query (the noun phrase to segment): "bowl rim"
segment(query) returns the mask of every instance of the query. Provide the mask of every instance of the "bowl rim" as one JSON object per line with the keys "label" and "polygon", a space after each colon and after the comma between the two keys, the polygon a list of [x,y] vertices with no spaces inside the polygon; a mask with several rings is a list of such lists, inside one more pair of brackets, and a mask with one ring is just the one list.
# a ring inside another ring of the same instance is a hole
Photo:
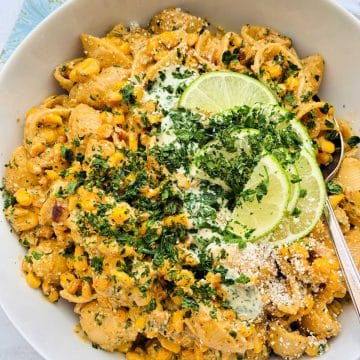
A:
{"label": "bowl rim", "polygon": [[[5,62],[0,71],[0,85],[8,70],[11,66],[14,59],[22,52],[24,47],[26,47],[28,42],[31,42],[33,38],[37,36],[37,34],[42,32],[43,28],[61,13],[64,9],[73,7],[75,3],[85,0],[67,0],[37,24],[24,38]],[[1,291],[0,294],[0,307],[3,311],[11,323],[25,340],[37,354],[46,359],[47,355],[44,353],[42,348],[36,343],[32,342],[31,337],[22,327],[20,323],[15,320],[12,312],[2,300]],[[358,18],[343,6],[334,0],[315,0],[323,6],[327,6],[337,11],[356,27],[360,33],[360,18]]]}

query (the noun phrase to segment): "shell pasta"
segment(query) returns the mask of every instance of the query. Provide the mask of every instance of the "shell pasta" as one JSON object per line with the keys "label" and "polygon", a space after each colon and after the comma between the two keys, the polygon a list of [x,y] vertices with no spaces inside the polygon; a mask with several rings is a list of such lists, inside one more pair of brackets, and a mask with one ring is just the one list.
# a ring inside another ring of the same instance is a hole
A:
{"label": "shell pasta", "polygon": [[[107,351],[125,353],[128,360],[154,359],[267,359],[273,352],[285,359],[320,355],[328,349],[328,339],[340,333],[341,326],[337,318],[342,310],[342,300],[346,295],[346,286],[324,221],[320,220],[309,235],[295,242],[278,246],[264,239],[254,242],[233,242],[224,225],[230,196],[221,186],[193,178],[189,172],[189,161],[197,150],[209,140],[205,124],[208,115],[176,107],[179,98],[190,82],[203,73],[219,70],[228,70],[250,75],[269,87],[282,106],[304,125],[316,146],[316,160],[323,167],[331,162],[335,153],[337,130],[333,121],[334,107],[317,96],[324,70],[324,60],[319,54],[300,59],[292,45],[291,39],[265,27],[244,25],[239,32],[211,31],[207,21],[178,9],[167,9],[153,17],[147,27],[117,25],[103,37],[81,34],[82,56],[62,63],[54,70],[54,77],[65,93],[49,97],[26,113],[23,142],[13,153],[7,167],[4,183],[6,193],[5,214],[26,252],[22,266],[28,286],[40,289],[50,302],[56,302],[61,298],[73,304],[84,336],[95,346]],[[360,267],[360,160],[354,156],[358,139],[345,122],[340,128],[347,143],[347,154],[337,180],[329,184],[330,199],[357,262]],[[175,145],[178,138],[185,146]]]}

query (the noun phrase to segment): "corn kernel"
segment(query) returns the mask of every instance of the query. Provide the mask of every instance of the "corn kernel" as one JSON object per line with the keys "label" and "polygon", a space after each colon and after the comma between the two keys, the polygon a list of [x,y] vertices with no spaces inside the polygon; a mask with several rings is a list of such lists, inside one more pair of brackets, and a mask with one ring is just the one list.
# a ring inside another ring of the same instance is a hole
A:
{"label": "corn kernel", "polygon": [[97,129],[97,133],[101,139],[106,139],[110,137],[112,135],[113,131],[113,126],[109,124],[103,124]]}
{"label": "corn kernel", "polygon": [[345,197],[345,196],[342,192],[341,194],[331,195],[329,197],[330,202],[333,208],[335,208]]}
{"label": "corn kernel", "polygon": [[174,47],[179,43],[179,39],[174,31],[165,31],[159,35],[160,42],[164,45],[169,49]]}
{"label": "corn kernel", "polygon": [[162,120],[162,116],[159,114],[150,114],[147,116],[150,123],[152,125],[158,124]]}
{"label": "corn kernel", "polygon": [[137,102],[141,102],[143,98],[144,94],[144,90],[141,86],[137,86],[134,91],[134,95],[136,96],[136,100]]}
{"label": "corn kernel", "polygon": [[195,45],[198,40],[199,37],[197,33],[191,33],[187,34],[187,36],[186,41],[188,46],[191,47]]}
{"label": "corn kernel", "polygon": [[57,139],[57,134],[56,130],[48,128],[42,128],[40,134],[39,134],[44,141],[49,144],[54,143]]}
{"label": "corn kernel", "polygon": [[137,134],[133,132],[129,132],[128,137],[128,144],[130,151],[135,152],[138,150],[138,134]]}
{"label": "corn kernel", "polygon": [[326,152],[321,152],[316,155],[317,161],[319,164],[323,165],[327,165],[331,162],[333,158],[332,158],[331,154],[330,154]]}
{"label": "corn kernel", "polygon": [[140,354],[139,354],[135,352],[127,352],[126,355],[126,360],[143,360],[146,358]]}
{"label": "corn kernel", "polygon": [[49,180],[53,181],[58,179],[59,177],[58,173],[56,171],[52,170],[45,170],[46,175]]}
{"label": "corn kernel", "polygon": [[147,322],[147,320],[145,316],[141,316],[137,318],[135,322],[134,326],[138,331],[142,331],[145,327]]}
{"label": "corn kernel", "polygon": [[17,190],[15,194],[14,193],[17,202],[22,206],[29,206],[31,205],[33,201],[33,197],[26,189],[22,188],[18,190]]}
{"label": "corn kernel", "polygon": [[113,118],[113,114],[111,112],[107,111],[102,111],[100,115],[100,119],[101,119],[103,123],[111,123]]}
{"label": "corn kernel", "polygon": [[177,310],[172,314],[171,321],[171,328],[174,332],[178,333],[182,333],[184,328],[183,317],[183,311],[181,310]]}
{"label": "corn kernel", "polygon": [[181,287],[185,287],[193,285],[195,281],[194,276],[192,272],[188,270],[181,270],[177,276],[176,283],[176,285]]}
{"label": "corn kernel", "polygon": [[119,48],[123,53],[127,55],[131,54],[131,48],[129,43],[127,42],[122,43],[119,47]]}
{"label": "corn kernel", "polygon": [[168,52],[169,51],[164,50],[160,50],[153,55],[153,56],[156,61],[160,61],[162,59],[167,56]]}
{"label": "corn kernel", "polygon": [[100,64],[98,60],[93,58],[87,58],[79,63],[75,65],[75,66],[71,71],[69,75],[69,79],[74,82],[79,82],[86,81],[90,75],[95,75],[100,73]]}
{"label": "corn kernel", "polygon": [[167,216],[163,221],[163,225],[166,227],[170,227],[178,224],[181,225],[182,225],[187,228],[190,228],[190,222],[187,215],[183,213],[182,214],[174,215]]}
{"label": "corn kernel", "polygon": [[126,203],[122,203],[122,204],[115,208],[113,210],[110,216],[113,221],[118,225],[120,225],[127,221],[131,216],[130,210],[130,206]]}
{"label": "corn kernel", "polygon": [[275,79],[280,77],[282,73],[282,69],[280,65],[278,64],[272,64],[274,65],[269,65],[265,66],[265,68],[271,79]]}
{"label": "corn kernel", "polygon": [[171,360],[173,357],[172,353],[169,351],[163,348],[161,348],[157,351],[156,355],[156,359],[159,360]]}
{"label": "corn kernel", "polygon": [[116,152],[110,156],[108,162],[111,167],[116,167],[120,165],[123,161],[125,158],[124,154],[120,152]]}
{"label": "corn kernel", "polygon": [[148,53],[153,54],[159,46],[159,42],[158,38],[154,37],[153,38],[152,37],[148,43],[147,48]]}
{"label": "corn kernel", "polygon": [[41,283],[41,282],[40,278],[35,275],[31,270],[30,272],[26,274],[26,280],[28,284],[30,287],[35,289],[40,287]]}
{"label": "corn kernel", "polygon": [[332,154],[333,153],[335,152],[335,147],[334,143],[326,139],[324,138],[326,137],[321,136],[318,140],[320,148],[323,152]]}
{"label": "corn kernel", "polygon": [[299,79],[300,78],[291,76],[287,78],[285,83],[289,91],[294,91],[298,88],[299,84]]}
{"label": "corn kernel", "polygon": [[50,291],[49,295],[48,296],[48,300],[52,303],[56,302],[59,298],[59,292],[52,288]]}
{"label": "corn kernel", "polygon": [[123,113],[121,112],[115,112],[113,119],[115,125],[119,125],[121,126],[125,124],[125,117]]}

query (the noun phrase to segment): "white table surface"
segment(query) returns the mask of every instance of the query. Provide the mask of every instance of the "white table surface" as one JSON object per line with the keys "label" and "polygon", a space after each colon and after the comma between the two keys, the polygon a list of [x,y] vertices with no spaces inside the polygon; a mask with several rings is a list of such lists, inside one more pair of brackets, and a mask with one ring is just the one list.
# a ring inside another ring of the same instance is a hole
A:
{"label": "white table surface", "polygon": [[[32,348],[22,337],[10,322],[0,307],[0,360],[42,360],[43,358],[35,352]],[[0,51],[2,50],[9,36],[14,25],[22,4],[23,0],[0,0]],[[335,0],[357,16],[360,16],[360,0]]]}

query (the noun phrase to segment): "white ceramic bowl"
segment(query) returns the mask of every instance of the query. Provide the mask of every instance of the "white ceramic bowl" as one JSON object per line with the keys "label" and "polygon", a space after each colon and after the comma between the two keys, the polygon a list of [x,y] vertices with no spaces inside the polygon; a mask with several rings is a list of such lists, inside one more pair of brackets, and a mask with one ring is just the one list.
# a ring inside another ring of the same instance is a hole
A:
{"label": "white ceramic bowl", "polygon": [[[338,116],[355,121],[360,116],[360,24],[357,20],[334,3],[324,0],[202,0],[159,0],[155,1],[139,0],[70,0],[32,32],[17,50],[8,62],[0,75],[0,118],[3,125],[0,134],[0,149],[1,175],[13,149],[20,144],[22,137],[22,125],[25,112],[34,104],[38,104],[45,97],[60,90],[51,75],[57,63],[80,55],[79,33],[85,32],[101,36],[114,25],[120,22],[127,24],[134,20],[145,25],[152,15],[169,6],[180,7],[208,19],[214,24],[222,24],[226,29],[238,31],[241,25],[248,23],[270,26],[293,38],[295,47],[302,57],[317,52],[324,56],[326,61],[325,79],[322,85],[321,96],[336,105]],[[40,293],[29,288],[26,284],[20,269],[20,256],[23,252],[1,212],[0,227],[1,237],[0,266],[0,302],[12,322],[35,349],[46,359],[59,360],[83,359],[95,360],[120,358],[118,354],[110,354],[92,348],[88,343],[81,341],[73,331],[77,318],[72,312],[72,306],[64,303],[53,305],[47,302]],[[333,359],[360,360],[360,327],[353,309],[349,304],[340,319],[343,325],[342,333],[331,342],[329,352],[321,358],[325,360]],[[360,134],[360,121],[353,125]]]}

